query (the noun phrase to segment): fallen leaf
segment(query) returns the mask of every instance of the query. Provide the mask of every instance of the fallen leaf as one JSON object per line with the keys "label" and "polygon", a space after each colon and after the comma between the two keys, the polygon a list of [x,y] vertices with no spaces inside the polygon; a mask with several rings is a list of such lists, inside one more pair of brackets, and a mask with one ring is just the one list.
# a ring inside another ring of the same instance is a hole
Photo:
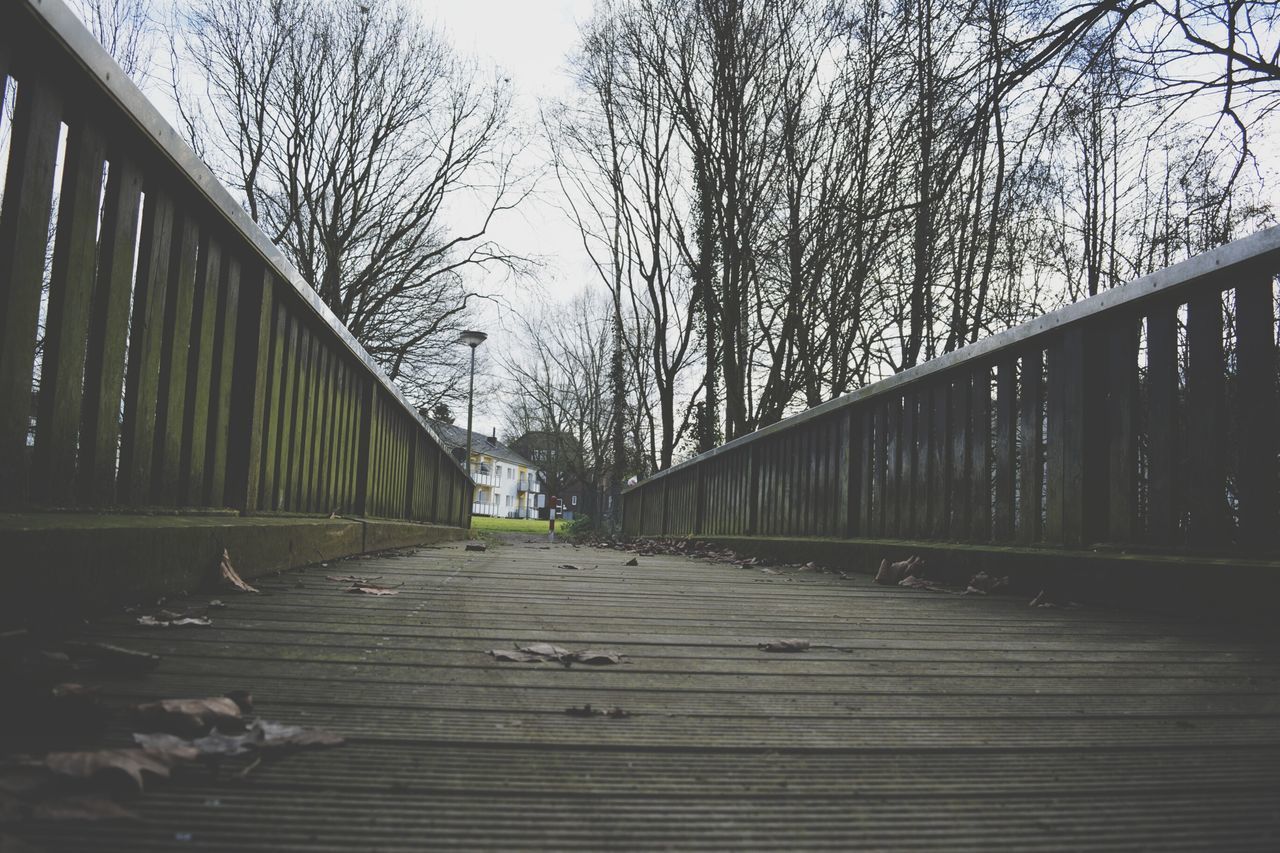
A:
{"label": "fallen leaf", "polygon": [[194,760],[201,755],[201,751],[189,741],[174,735],[165,733],[133,733],[133,740],[138,746],[147,752],[168,760],[180,760],[187,761]]}
{"label": "fallen leaf", "polygon": [[886,585],[900,584],[904,579],[915,574],[925,566],[925,561],[917,556],[912,556],[906,560],[890,563],[887,559],[883,559],[874,580],[875,583]]}
{"label": "fallen leaf", "polygon": [[985,572],[979,572],[970,578],[968,585],[968,589],[982,594],[999,591],[1008,587],[1010,582],[1008,576],[998,577],[989,575]]}
{"label": "fallen leaf", "polygon": [[246,713],[252,711],[253,707],[253,699],[252,695],[249,691],[241,689],[227,691],[224,695],[233,701],[240,708],[241,712]]}
{"label": "fallen leaf", "polygon": [[345,591],[349,593],[361,593],[371,595],[383,596],[398,595],[400,590],[380,586],[363,584],[354,584]]}
{"label": "fallen leaf", "polygon": [[618,664],[622,662],[623,656],[615,651],[591,650],[585,650],[570,653],[568,659],[574,662],[590,665],[601,665]]}
{"label": "fallen leaf", "polygon": [[133,781],[139,791],[143,790],[144,784],[142,772],[148,772],[166,779],[170,774],[171,761],[167,758],[140,748],[73,752],[52,752],[45,757],[45,766],[54,773],[74,778],[88,779],[101,772],[115,772],[124,774]]}
{"label": "fallen leaf", "polygon": [[327,580],[336,582],[361,585],[371,584],[376,585],[376,581],[381,580],[382,576],[363,577],[351,575],[338,577],[336,576],[326,576]]}
{"label": "fallen leaf", "polygon": [[581,570],[580,567],[572,564],[559,564],[558,568],[570,570]]}
{"label": "fallen leaf", "polygon": [[810,641],[801,639],[782,639],[757,644],[757,648],[763,651],[791,653],[807,651],[810,647]]}
{"label": "fallen leaf", "polygon": [[245,582],[237,573],[231,563],[228,550],[224,549],[221,561],[219,567],[222,579],[233,587],[242,591],[252,593],[258,593],[259,590]]}
{"label": "fallen leaf", "polygon": [[139,820],[137,814],[106,797],[85,795],[61,797],[40,802],[32,808],[32,819],[39,820],[61,821],[66,820]]}
{"label": "fallen leaf", "polygon": [[214,623],[207,617],[183,617],[167,620],[144,614],[136,619],[137,625],[152,627],[210,626]]}
{"label": "fallen leaf", "polygon": [[473,542],[465,545],[465,550],[468,551],[483,552],[487,550],[487,546],[483,543]]}
{"label": "fallen leaf", "polygon": [[570,716],[581,717],[593,717],[600,716],[612,718],[622,718],[630,716],[630,713],[617,706],[607,709],[593,708],[591,704],[586,704],[580,707],[574,706],[565,709],[564,713]]}
{"label": "fallen leaf", "polygon": [[547,659],[541,656],[516,650],[500,649],[494,649],[486,652],[500,662],[543,662]]}
{"label": "fallen leaf", "polygon": [[244,725],[240,708],[233,699],[224,696],[198,699],[168,699],[136,706],[133,710],[141,725],[155,731],[163,731],[186,736],[202,735],[216,727],[232,730],[242,729]]}
{"label": "fallen leaf", "polygon": [[215,728],[210,734],[191,741],[191,745],[202,756],[236,756],[248,752],[250,747],[256,745],[258,737],[252,732],[237,734],[225,734]]}
{"label": "fallen leaf", "polygon": [[250,732],[256,735],[255,745],[261,749],[292,747],[325,746],[341,745],[346,741],[343,737],[327,730],[290,725],[259,719],[252,725]]}
{"label": "fallen leaf", "polygon": [[624,563],[624,566],[635,567],[639,565],[637,558],[634,557]]}
{"label": "fallen leaf", "polygon": [[562,660],[570,654],[567,650],[551,644],[538,642],[530,644],[526,646],[516,646],[517,650],[549,659]]}
{"label": "fallen leaf", "polygon": [[227,606],[224,602],[219,599],[214,599],[209,602],[207,606],[210,608],[224,608]]}

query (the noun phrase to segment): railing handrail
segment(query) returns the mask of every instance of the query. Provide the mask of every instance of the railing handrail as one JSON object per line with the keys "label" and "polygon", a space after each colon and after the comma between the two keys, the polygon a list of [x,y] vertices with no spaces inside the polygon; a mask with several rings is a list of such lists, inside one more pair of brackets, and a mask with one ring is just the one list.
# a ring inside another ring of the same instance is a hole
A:
{"label": "railing handrail", "polygon": [[[174,168],[180,172],[233,230],[243,237],[273,273],[287,283],[310,309],[440,448],[445,448],[440,437],[365,349],[221,183],[191,147],[187,144],[62,0],[22,0],[30,12],[70,54],[107,97],[113,101],[141,134],[156,146]],[[468,472],[451,454],[445,453],[450,462],[469,480]]]}
{"label": "railing handrail", "polygon": [[1166,298],[1210,276],[1219,275],[1231,270],[1280,262],[1280,224],[1261,230],[1091,297],[1065,306],[1028,322],[980,340],[781,420],[667,468],[623,489],[623,494],[727,452],[847,407],[928,379],[967,362],[978,362],[1031,344],[1039,338],[1112,310]]}

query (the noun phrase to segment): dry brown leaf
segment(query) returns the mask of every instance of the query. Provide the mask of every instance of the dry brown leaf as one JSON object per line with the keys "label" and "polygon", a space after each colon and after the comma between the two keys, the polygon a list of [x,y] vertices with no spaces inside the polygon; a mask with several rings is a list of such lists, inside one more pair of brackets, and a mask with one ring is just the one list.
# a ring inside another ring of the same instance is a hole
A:
{"label": "dry brown leaf", "polygon": [[45,757],[45,766],[54,773],[74,778],[88,779],[101,772],[116,772],[124,774],[133,781],[139,791],[143,790],[144,784],[142,772],[148,772],[166,779],[170,774],[171,760],[164,756],[138,748],[72,752],[52,752]]}
{"label": "dry brown leaf", "polygon": [[354,584],[345,591],[349,593],[359,593],[380,596],[384,596],[399,595],[399,590],[380,586],[364,584]]}
{"label": "dry brown leaf", "polygon": [[570,653],[567,659],[577,663],[592,665],[603,665],[618,664],[622,662],[623,656],[617,652],[602,650],[585,650]]}
{"label": "dry brown leaf", "polygon": [[169,699],[138,705],[133,709],[140,723],[146,728],[187,736],[203,735],[215,727],[230,730],[241,730],[244,725],[239,705],[232,699],[224,696],[195,699]]}
{"label": "dry brown leaf", "polygon": [[377,586],[376,581],[381,580],[382,576],[363,577],[351,575],[345,576],[326,576],[327,580],[336,582],[360,585],[367,585],[371,584]]}
{"label": "dry brown leaf", "polygon": [[193,626],[212,626],[212,621],[207,617],[182,617],[167,620],[144,614],[136,619],[138,625],[149,627],[170,627]]}
{"label": "dry brown leaf", "polygon": [[319,746],[334,746],[343,744],[346,740],[341,736],[327,730],[290,725],[259,719],[250,727],[250,732],[255,738],[253,745],[260,749]]}
{"label": "dry brown leaf", "polygon": [[516,650],[498,649],[494,649],[486,652],[500,662],[543,662],[547,659],[542,656]]}
{"label": "dry brown leaf", "polygon": [[639,565],[637,558],[634,557],[624,563],[624,566],[635,567]]}
{"label": "dry brown leaf", "polygon": [[538,642],[523,646],[516,646],[517,650],[550,659],[560,660],[566,657],[571,653],[567,650],[549,643]]}
{"label": "dry brown leaf", "polygon": [[904,579],[917,573],[925,567],[925,561],[917,556],[913,556],[906,560],[891,563],[886,559],[882,560],[874,580],[875,583],[886,585],[900,584]]}
{"label": "dry brown leaf", "polygon": [[141,748],[147,752],[167,760],[173,761],[177,760],[184,761],[196,760],[201,754],[200,750],[189,741],[174,735],[165,733],[133,733],[133,740]]}
{"label": "dry brown leaf", "polygon": [[259,590],[245,582],[237,573],[231,563],[228,550],[224,549],[219,568],[223,581],[235,588],[245,592],[258,593]]}
{"label": "dry brown leaf", "polygon": [[36,820],[62,821],[81,820],[89,821],[106,820],[139,820],[137,814],[106,797],[85,795],[61,797],[40,802],[32,808],[32,818]]}
{"label": "dry brown leaf", "polygon": [[763,651],[790,653],[801,652],[809,650],[810,646],[810,641],[802,639],[780,639],[757,644],[757,648]]}
{"label": "dry brown leaf", "polygon": [[630,716],[630,713],[618,706],[607,709],[597,708],[593,708],[591,704],[586,704],[580,707],[574,706],[565,709],[564,713],[569,716],[582,717],[597,717],[622,718]]}
{"label": "dry brown leaf", "polygon": [[582,570],[579,566],[571,564],[560,564],[557,568],[572,570]]}

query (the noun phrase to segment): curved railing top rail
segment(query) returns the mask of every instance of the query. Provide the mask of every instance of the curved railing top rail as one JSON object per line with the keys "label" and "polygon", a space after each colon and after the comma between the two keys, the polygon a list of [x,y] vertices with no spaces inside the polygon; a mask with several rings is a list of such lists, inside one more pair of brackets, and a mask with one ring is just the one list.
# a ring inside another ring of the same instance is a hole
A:
{"label": "curved railing top rail", "polygon": [[1129,283],[1066,306],[1021,325],[982,339],[974,343],[769,425],[658,472],[624,489],[623,494],[709,459],[838,410],[941,374],[961,364],[989,359],[1026,346],[1041,337],[1109,311],[1128,306],[1136,309],[1144,303],[1170,298],[1211,276],[1220,276],[1233,270],[1265,269],[1280,266],[1280,228],[1278,224],[1137,279]]}
{"label": "curved railing top rail", "polygon": [[[37,20],[42,22],[108,98],[118,106],[122,113],[199,192],[233,229],[241,234],[274,273],[289,284],[301,299],[394,398],[440,446],[444,446],[440,438],[383,370],[217,178],[191,147],[187,144],[62,0],[21,0]],[[467,475],[465,468],[449,453],[449,460]]]}

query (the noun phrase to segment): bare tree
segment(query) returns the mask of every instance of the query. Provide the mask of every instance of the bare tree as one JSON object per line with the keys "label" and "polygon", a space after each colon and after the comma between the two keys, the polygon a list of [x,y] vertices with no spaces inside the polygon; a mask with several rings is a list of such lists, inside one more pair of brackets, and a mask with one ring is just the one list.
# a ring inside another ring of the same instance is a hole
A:
{"label": "bare tree", "polygon": [[154,30],[153,5],[152,0],[75,0],[73,7],[92,33],[132,80],[141,85],[150,73],[152,65],[152,49],[151,36]]}
{"label": "bare tree", "polygon": [[[521,141],[511,118],[510,84],[456,57],[444,39],[397,3],[364,6],[321,0],[200,0],[183,13],[179,40],[203,82],[203,97],[178,86],[177,97],[187,129],[217,172],[242,193],[247,211],[286,253],[335,314],[421,406],[458,396],[465,359],[451,342],[465,322],[475,294],[467,288],[468,273],[522,274],[529,264],[488,236],[494,219],[526,198],[530,184],[512,166]],[[479,208],[475,221],[458,223],[458,210]]]}

